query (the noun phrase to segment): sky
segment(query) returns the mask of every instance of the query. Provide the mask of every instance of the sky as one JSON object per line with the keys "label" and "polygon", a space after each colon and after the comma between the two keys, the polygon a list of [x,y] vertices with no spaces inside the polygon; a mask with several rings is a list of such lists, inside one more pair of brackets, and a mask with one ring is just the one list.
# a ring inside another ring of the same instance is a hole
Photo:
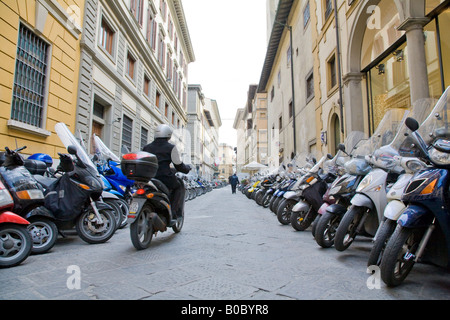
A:
{"label": "sky", "polygon": [[219,131],[219,143],[223,142],[236,147],[236,131],[232,128],[237,109],[245,107],[249,85],[259,83],[267,48],[266,13],[266,0],[182,0],[183,6],[196,60],[189,65],[188,84],[200,84],[205,97],[216,100],[218,105],[222,122],[222,126]]}

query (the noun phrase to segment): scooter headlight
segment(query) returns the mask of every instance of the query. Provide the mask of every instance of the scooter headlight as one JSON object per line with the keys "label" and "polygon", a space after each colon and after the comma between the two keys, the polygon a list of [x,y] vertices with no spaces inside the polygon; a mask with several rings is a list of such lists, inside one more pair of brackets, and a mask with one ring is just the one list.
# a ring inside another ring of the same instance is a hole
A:
{"label": "scooter headlight", "polygon": [[10,194],[6,189],[1,189],[0,187],[0,208],[1,208],[15,204]]}
{"label": "scooter headlight", "polygon": [[413,172],[416,172],[424,168],[425,168],[424,163],[420,161],[416,160],[410,160],[406,162],[406,166],[409,167],[407,168]]}
{"label": "scooter headlight", "polygon": [[356,192],[360,192],[361,191],[369,185],[372,181],[372,175],[366,175],[364,179],[361,181],[356,190]]}
{"label": "scooter headlight", "polygon": [[450,153],[443,152],[438,150],[435,148],[431,148],[430,152],[429,153],[431,161],[439,165],[449,165],[450,163]]}
{"label": "scooter headlight", "polygon": [[37,200],[44,199],[44,196],[42,191],[40,190],[34,189],[32,190],[25,190],[16,192],[16,194],[19,199],[26,200]]}

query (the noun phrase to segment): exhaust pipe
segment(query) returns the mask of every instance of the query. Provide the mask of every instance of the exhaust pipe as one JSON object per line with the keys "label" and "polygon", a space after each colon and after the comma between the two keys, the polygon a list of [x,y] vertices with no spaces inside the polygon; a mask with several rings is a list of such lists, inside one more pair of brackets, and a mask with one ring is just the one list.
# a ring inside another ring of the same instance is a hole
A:
{"label": "exhaust pipe", "polygon": [[153,227],[155,231],[165,232],[167,230],[167,226],[165,222],[159,217],[159,215],[153,212],[150,215],[150,216],[152,220]]}

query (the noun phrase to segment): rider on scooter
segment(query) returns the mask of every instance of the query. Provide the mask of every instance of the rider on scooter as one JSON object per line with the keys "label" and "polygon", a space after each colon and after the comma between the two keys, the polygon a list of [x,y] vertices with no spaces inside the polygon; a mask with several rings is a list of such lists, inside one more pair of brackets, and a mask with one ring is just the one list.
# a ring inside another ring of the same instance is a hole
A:
{"label": "rider on scooter", "polygon": [[174,171],[169,167],[172,162],[177,171],[187,174],[191,170],[191,166],[184,164],[180,157],[177,147],[169,142],[171,138],[173,131],[167,124],[160,124],[155,131],[155,137],[154,141],[143,148],[143,151],[151,153],[157,157],[159,166],[155,178],[161,181],[168,187],[171,192],[170,200],[175,218],[182,214],[178,212],[180,208],[182,208],[181,204],[184,199],[182,184],[183,182],[176,177]]}

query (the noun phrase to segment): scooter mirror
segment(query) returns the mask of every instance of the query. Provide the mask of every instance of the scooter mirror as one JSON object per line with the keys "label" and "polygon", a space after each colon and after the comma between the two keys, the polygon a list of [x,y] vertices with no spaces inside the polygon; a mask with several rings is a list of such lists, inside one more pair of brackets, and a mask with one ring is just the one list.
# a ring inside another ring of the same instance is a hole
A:
{"label": "scooter mirror", "polygon": [[405,121],[405,125],[412,131],[414,132],[415,131],[419,128],[419,123],[415,119],[408,117]]}
{"label": "scooter mirror", "polygon": [[333,156],[332,155],[328,153],[327,156],[328,159],[333,159]]}
{"label": "scooter mirror", "polygon": [[69,145],[67,149],[69,153],[69,154],[76,155],[77,153],[77,148],[75,146],[71,145]]}
{"label": "scooter mirror", "polygon": [[341,143],[338,145],[338,149],[344,152],[345,152],[345,145]]}

